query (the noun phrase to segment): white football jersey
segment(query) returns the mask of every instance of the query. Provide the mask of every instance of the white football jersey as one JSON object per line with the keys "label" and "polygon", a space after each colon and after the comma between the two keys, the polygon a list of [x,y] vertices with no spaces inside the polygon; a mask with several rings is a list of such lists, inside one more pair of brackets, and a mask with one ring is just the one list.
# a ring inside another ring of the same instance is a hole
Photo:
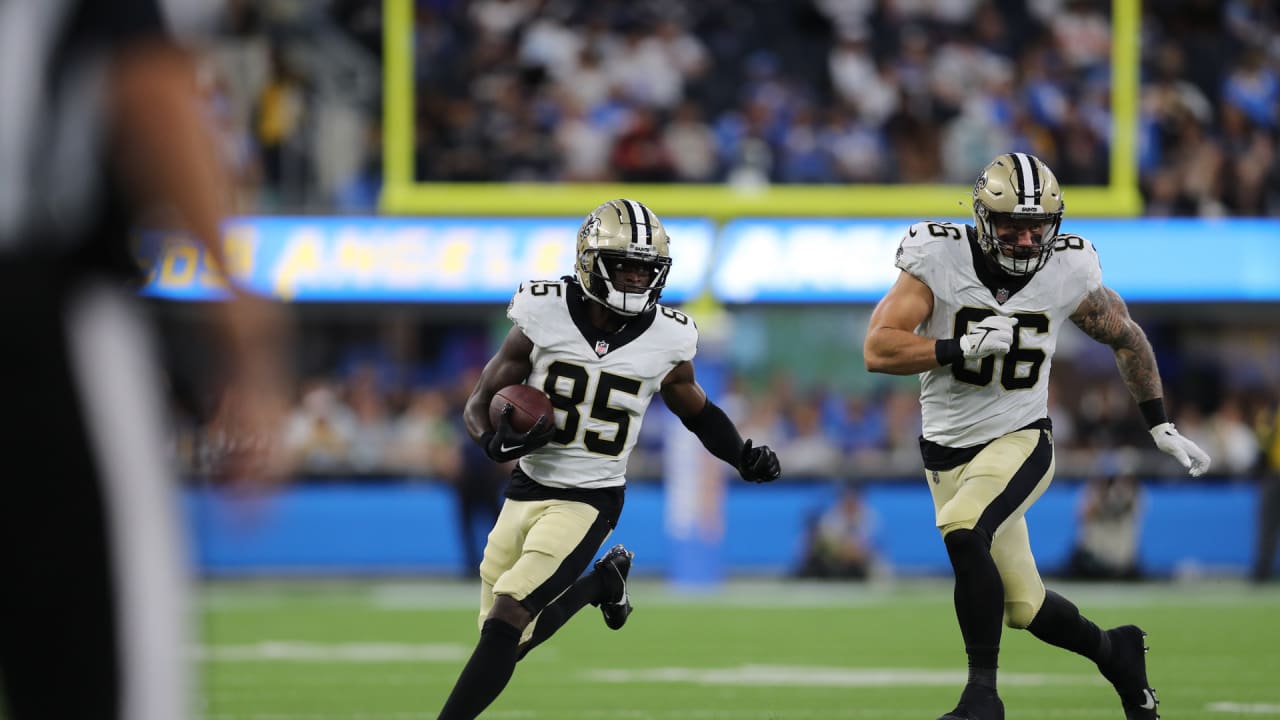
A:
{"label": "white football jersey", "polygon": [[624,485],[627,460],[638,438],[641,421],[654,393],[660,389],[661,381],[680,363],[695,357],[698,334],[694,322],[684,313],[658,305],[654,310],[637,316],[615,333],[607,334],[595,328],[588,319],[586,303],[595,302],[585,297],[577,281],[567,277],[558,280],[524,282],[510,301],[507,316],[533,342],[532,371],[526,383],[549,394],[555,407],[556,434],[549,444],[519,459],[520,467],[531,479],[549,487],[598,488]]}
{"label": "white football jersey", "polygon": [[1054,251],[1045,267],[1027,279],[1012,279],[989,272],[972,239],[973,227],[946,222],[921,222],[909,227],[897,252],[896,266],[928,285],[934,296],[934,310],[915,332],[921,336],[940,339],[958,337],[983,318],[993,314],[1015,317],[1019,320],[1012,349],[1006,356],[964,361],[920,373],[924,439],[949,447],[962,448],[985,443],[1047,416],[1048,381],[1059,332],[1084,298],[1102,285],[1100,262],[1092,244],[1078,235],[1058,235]]}

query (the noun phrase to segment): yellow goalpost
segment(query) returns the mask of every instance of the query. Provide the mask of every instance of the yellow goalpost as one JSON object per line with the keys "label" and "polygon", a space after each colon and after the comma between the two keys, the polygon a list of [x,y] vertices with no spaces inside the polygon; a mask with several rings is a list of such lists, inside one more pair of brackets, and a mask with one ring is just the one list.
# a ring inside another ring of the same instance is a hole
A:
{"label": "yellow goalpost", "polygon": [[[384,0],[384,84],[383,185],[378,204],[382,213],[406,215],[460,215],[513,216],[580,215],[604,198],[633,196],[662,209],[664,216],[705,216],[719,220],[747,216],[792,216],[951,217],[967,214],[971,191],[968,185],[776,185],[750,191],[719,184],[472,183],[423,183],[414,181],[413,154],[414,141],[413,0]],[[1140,12],[1140,0],[1112,0],[1112,119],[1108,186],[1071,186],[1065,189],[1072,217],[1126,217],[1141,213],[1136,162]]]}

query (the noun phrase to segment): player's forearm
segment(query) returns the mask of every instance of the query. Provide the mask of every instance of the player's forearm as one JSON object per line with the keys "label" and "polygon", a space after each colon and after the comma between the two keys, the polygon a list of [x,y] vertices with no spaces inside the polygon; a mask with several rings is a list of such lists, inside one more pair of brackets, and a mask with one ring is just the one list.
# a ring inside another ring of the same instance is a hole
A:
{"label": "player's forearm", "polygon": [[[493,431],[488,416],[488,400],[479,392],[474,392],[466,401],[463,413],[463,424],[472,441],[481,444],[486,434]],[[492,398],[493,393],[489,393],[487,397]]]}
{"label": "player's forearm", "polygon": [[744,441],[736,427],[723,411],[708,399],[702,411],[690,417],[681,417],[682,423],[697,436],[705,448],[716,457],[737,469],[741,459]]}
{"label": "player's forearm", "polygon": [[1154,352],[1141,329],[1133,323],[1134,332],[1130,335],[1130,339],[1122,346],[1115,348],[1115,358],[1122,378],[1134,399],[1139,403],[1163,397],[1162,385]]}
{"label": "player's forearm", "polygon": [[873,330],[868,334],[864,347],[864,360],[868,371],[897,375],[917,374],[939,367],[938,341],[917,335],[915,333],[894,328],[883,327]]}

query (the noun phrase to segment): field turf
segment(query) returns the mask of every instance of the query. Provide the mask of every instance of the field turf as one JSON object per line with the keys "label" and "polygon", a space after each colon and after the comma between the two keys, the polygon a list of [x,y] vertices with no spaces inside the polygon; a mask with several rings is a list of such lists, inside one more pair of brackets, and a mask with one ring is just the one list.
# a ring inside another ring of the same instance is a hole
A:
{"label": "field turf", "polygon": [[[595,608],[587,607],[554,638],[519,664],[507,690],[482,717],[515,720],[824,720],[838,719],[933,720],[953,706],[964,677],[965,661],[950,602],[950,583],[939,580],[916,580],[868,585],[735,581],[714,592],[681,594],[653,580],[632,583],[636,612],[622,631],[608,631]],[[432,720],[476,642],[475,585],[455,581],[398,581],[216,582],[203,587],[203,642],[198,651],[207,720]],[[1150,633],[1149,672],[1166,720],[1280,718],[1280,586],[1260,588],[1226,581],[1199,584],[1053,585],[1103,627],[1134,621]],[[1117,699],[1087,660],[1041,644],[1025,632],[1006,630],[1001,660],[1001,691],[1009,719],[1123,719]]]}

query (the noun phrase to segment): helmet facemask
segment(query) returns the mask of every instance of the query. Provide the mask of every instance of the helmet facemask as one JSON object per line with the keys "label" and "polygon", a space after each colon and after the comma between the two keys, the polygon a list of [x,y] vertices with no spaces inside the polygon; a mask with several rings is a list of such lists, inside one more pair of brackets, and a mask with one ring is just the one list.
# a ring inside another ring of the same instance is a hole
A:
{"label": "helmet facemask", "polygon": [[651,309],[657,304],[666,283],[670,269],[669,240],[660,220],[642,203],[629,200],[613,200],[599,206],[585,219],[578,233],[576,272],[585,295],[612,311],[625,316],[638,315]]}
{"label": "helmet facemask", "polygon": [[587,250],[581,261],[588,264],[589,269],[579,274],[588,278],[583,284],[584,292],[594,300],[605,305],[612,311],[622,315],[633,316],[647,311],[656,305],[664,288],[670,267],[670,258],[608,250]]}
{"label": "helmet facemask", "polygon": [[998,158],[986,167],[975,184],[973,194],[973,213],[980,247],[988,263],[1005,274],[1013,276],[1027,276],[1041,270],[1051,257],[1065,207],[1058,182],[1047,166],[1037,158],[1023,153],[1012,153]]}
{"label": "helmet facemask", "polygon": [[985,217],[985,221],[980,219],[978,229],[979,243],[989,261],[994,263],[1005,273],[1014,276],[1031,275],[1043,268],[1051,256],[1061,220],[1061,214],[1054,215],[1041,213],[1014,214],[994,212],[983,206],[979,206],[974,215]]}

